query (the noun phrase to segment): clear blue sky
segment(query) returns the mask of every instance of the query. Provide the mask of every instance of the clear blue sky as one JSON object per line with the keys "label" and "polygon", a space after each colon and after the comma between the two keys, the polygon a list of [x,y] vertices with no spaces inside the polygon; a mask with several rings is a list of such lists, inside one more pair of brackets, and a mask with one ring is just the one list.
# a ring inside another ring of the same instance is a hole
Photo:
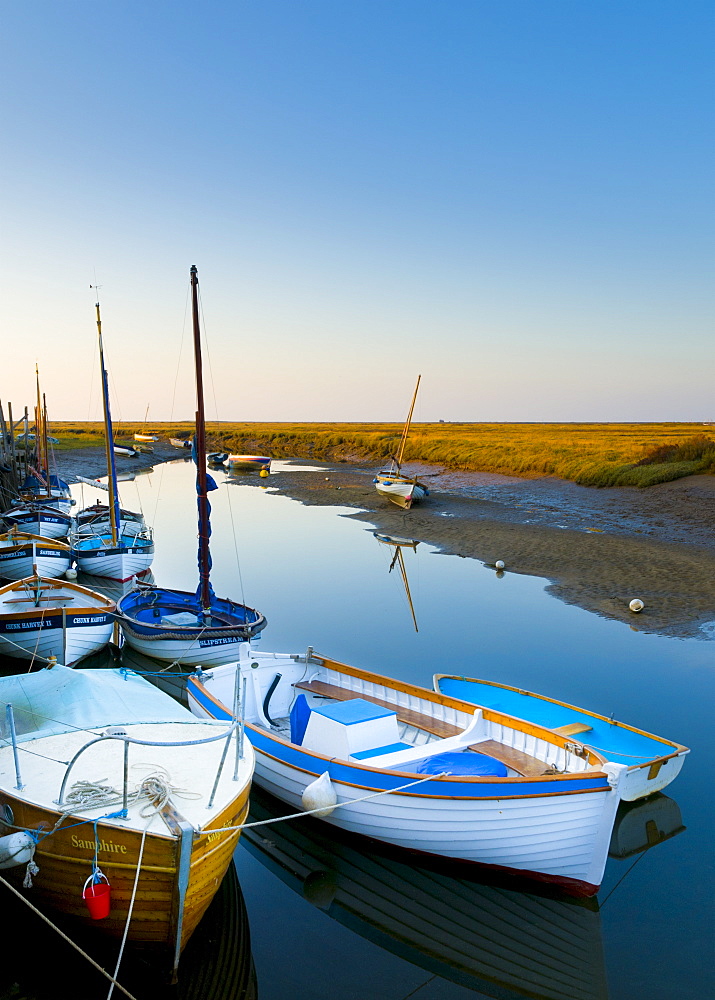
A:
{"label": "clear blue sky", "polygon": [[107,357],[116,392],[115,417],[165,419],[193,414],[186,339],[178,370],[190,264],[199,266],[217,406],[210,415],[239,420],[403,420],[417,372],[424,376],[416,420],[715,420],[713,309],[713,3],[688,0],[246,0],[199,2],[29,2],[2,4],[2,274],[0,399],[30,404],[35,360],[39,361],[52,416],[97,418],[98,384],[90,281],[101,283]]}

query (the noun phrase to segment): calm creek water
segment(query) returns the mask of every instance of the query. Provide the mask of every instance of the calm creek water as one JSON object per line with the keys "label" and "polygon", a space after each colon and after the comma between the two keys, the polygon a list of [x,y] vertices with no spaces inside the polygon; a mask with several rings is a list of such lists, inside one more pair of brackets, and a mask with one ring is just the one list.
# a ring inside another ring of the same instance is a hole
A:
{"label": "calm creek water", "polygon": [[[317,823],[280,824],[241,840],[235,859],[251,932],[236,930],[236,911],[222,922],[237,936],[235,948],[214,929],[185,964],[205,970],[212,947],[242,956],[217,988],[188,973],[177,997],[258,997],[265,1000],[461,1000],[471,997],[618,1000],[675,1000],[713,995],[711,934],[713,797],[706,780],[715,670],[712,639],[680,640],[639,633],[636,628],[601,619],[544,593],[544,580],[494,573],[475,561],[440,554],[425,544],[403,550],[419,631],[415,631],[397,567],[389,573],[393,551],[344,508],[306,507],[273,490],[270,479],[239,479],[213,493],[212,581],[217,594],[242,600],[266,613],[269,623],[259,642],[264,649],[303,651],[309,644],[323,655],[429,686],[434,672],[457,672],[511,683],[587,707],[688,745],[692,749],[681,774],[663,795],[623,813],[605,874],[597,906],[586,907],[552,896],[518,892],[418,868],[401,855],[384,856]],[[193,467],[179,461],[123,486],[122,504],[143,509],[156,534],[156,582],[189,590],[196,587]],[[76,975],[72,996],[105,996],[107,987],[71,959]],[[256,796],[256,817],[283,809],[264,796]],[[60,995],[32,979],[22,996]],[[159,992],[143,990],[128,965],[125,978],[142,1000]],[[0,998],[19,995],[5,990],[8,973],[0,983]]]}

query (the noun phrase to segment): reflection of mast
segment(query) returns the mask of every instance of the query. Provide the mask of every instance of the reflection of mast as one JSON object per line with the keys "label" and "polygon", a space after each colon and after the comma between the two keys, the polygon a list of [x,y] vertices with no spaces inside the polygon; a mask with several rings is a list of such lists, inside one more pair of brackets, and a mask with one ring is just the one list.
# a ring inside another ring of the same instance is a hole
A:
{"label": "reflection of mast", "polygon": [[402,548],[409,547],[415,551],[419,542],[414,540],[390,536],[374,531],[374,535],[380,543],[394,547],[394,554],[392,558],[388,572],[391,573],[395,566],[398,565],[416,633],[419,631],[414,607],[411,595]]}
{"label": "reflection of mast", "polygon": [[390,573],[396,564],[399,565],[400,571],[404,586],[416,633],[419,631],[414,607],[410,591],[404,559],[400,546],[395,546],[395,553],[389,571]]}

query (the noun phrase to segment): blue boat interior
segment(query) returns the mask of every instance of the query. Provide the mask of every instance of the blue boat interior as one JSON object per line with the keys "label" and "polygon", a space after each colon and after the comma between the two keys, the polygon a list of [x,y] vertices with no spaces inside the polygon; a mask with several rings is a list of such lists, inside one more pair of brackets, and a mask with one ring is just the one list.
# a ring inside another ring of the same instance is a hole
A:
{"label": "blue boat interior", "polygon": [[574,708],[554,703],[528,693],[509,689],[470,679],[441,677],[439,681],[439,693],[466,701],[480,707],[502,712],[553,730],[572,724],[580,724],[590,729],[580,731],[578,738],[613,762],[634,765],[673,751],[672,745],[658,738],[641,734]]}
{"label": "blue boat interior", "polygon": [[224,599],[213,598],[211,602],[211,621],[207,622],[204,617],[199,599],[194,593],[157,589],[143,589],[128,592],[119,602],[118,609],[128,617],[141,624],[151,625],[184,626],[199,625],[203,628],[207,625],[231,627],[257,624],[263,617],[255,610]]}
{"label": "blue boat interior", "polygon": [[75,540],[72,547],[78,552],[87,552],[117,548],[146,548],[153,547],[153,540],[131,533],[120,533],[116,545],[112,542],[111,531],[94,534]]}

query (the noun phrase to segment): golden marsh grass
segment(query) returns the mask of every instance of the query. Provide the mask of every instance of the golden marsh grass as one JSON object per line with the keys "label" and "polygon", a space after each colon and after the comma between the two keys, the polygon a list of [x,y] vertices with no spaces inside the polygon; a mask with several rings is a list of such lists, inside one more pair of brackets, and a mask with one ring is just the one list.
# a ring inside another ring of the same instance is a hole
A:
{"label": "golden marsh grass", "polygon": [[[405,462],[429,462],[457,470],[491,472],[525,477],[556,476],[585,485],[602,486],[628,485],[645,486],[700,472],[715,473],[715,426],[692,423],[599,424],[415,423],[411,429],[405,453]],[[270,455],[276,457],[380,464],[387,461],[397,447],[402,429],[400,424],[252,423],[211,423],[207,429],[208,449]],[[102,444],[102,424],[98,423],[52,422],[52,433],[61,440],[60,449]],[[191,434],[194,426],[188,422],[167,423],[125,423],[116,428],[117,441],[131,443],[134,432],[154,432],[163,439]]]}

